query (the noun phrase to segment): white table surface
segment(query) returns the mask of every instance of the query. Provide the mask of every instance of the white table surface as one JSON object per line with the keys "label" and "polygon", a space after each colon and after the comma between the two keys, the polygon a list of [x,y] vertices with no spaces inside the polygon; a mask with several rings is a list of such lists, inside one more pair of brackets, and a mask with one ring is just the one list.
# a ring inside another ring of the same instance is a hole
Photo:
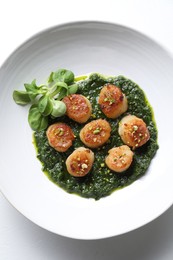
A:
{"label": "white table surface", "polygon": [[[15,209],[10,204],[0,192],[0,259],[5,260],[48,260],[57,259],[84,260],[88,259],[111,260],[111,259],[124,260],[128,259],[133,260],[173,260],[173,206],[157,219],[139,229],[117,237],[95,241],[83,241],[70,239],[53,234],[37,226],[24,217]],[[41,1],[33,0],[27,1],[23,0],[0,0],[0,66],[17,46],[34,34],[44,29],[64,22],[86,20],[96,20],[113,22],[131,27],[140,31],[155,39],[168,49],[173,55],[173,0],[107,0],[103,1],[99,0],[90,0],[84,1],[80,0],[57,0]]]}

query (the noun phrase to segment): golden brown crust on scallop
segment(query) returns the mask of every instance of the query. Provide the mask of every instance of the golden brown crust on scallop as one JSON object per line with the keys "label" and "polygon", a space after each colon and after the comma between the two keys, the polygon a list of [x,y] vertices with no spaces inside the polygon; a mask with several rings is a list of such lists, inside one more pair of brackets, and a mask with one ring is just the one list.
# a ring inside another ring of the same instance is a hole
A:
{"label": "golden brown crust on scallop", "polygon": [[145,122],[140,118],[137,117],[133,115],[127,115],[129,116],[125,116],[120,122],[119,125],[119,129],[118,131],[120,135],[123,142],[134,149],[135,149],[145,144],[150,138],[150,134]]}
{"label": "golden brown crust on scallop", "polygon": [[71,146],[74,139],[74,135],[72,130],[67,124],[59,122],[60,123],[56,123],[49,126],[46,132],[47,137],[50,145],[51,146],[56,150],[60,152],[64,152],[67,151],[70,146]]}
{"label": "golden brown crust on scallop", "polygon": [[126,96],[123,94],[120,88],[112,84],[106,84],[102,89],[99,96],[98,102],[103,113],[109,118],[116,118],[126,111],[128,107],[127,100]]}
{"label": "golden brown crust on scallop", "polygon": [[90,102],[85,96],[78,94],[74,94],[64,97],[62,101],[66,104],[67,111],[66,112],[67,116],[75,121],[79,123],[85,123],[90,117],[92,112],[92,108]]}
{"label": "golden brown crust on scallop", "polygon": [[80,132],[80,138],[83,143],[87,146],[91,148],[96,148],[101,146],[109,139],[111,130],[110,124],[105,120],[103,119],[96,119],[98,120],[94,120],[85,125]]}
{"label": "golden brown crust on scallop", "polygon": [[94,160],[94,154],[90,149],[82,147],[79,147],[67,158],[66,163],[67,170],[69,173],[70,174],[75,177],[82,177],[89,173],[90,169],[91,170]]}
{"label": "golden brown crust on scallop", "polygon": [[133,153],[127,145],[123,145],[118,147],[113,148],[108,151],[109,155],[106,157],[105,162],[108,167],[112,170],[116,172],[122,172],[128,169],[130,166],[132,162],[133,158]]}

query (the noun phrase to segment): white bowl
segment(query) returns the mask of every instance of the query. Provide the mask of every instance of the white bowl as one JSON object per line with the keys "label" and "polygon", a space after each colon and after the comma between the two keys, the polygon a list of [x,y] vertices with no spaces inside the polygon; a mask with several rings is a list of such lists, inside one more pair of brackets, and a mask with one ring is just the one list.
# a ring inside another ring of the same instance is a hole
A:
{"label": "white bowl", "polygon": [[[76,22],[53,27],[34,36],[23,44],[5,61],[0,70],[0,118],[1,122],[0,149],[0,188],[5,197],[10,201],[12,205],[31,221],[48,230],[64,236],[81,239],[99,239],[118,235],[135,229],[155,219],[172,205],[173,199],[173,191],[172,187],[173,177],[171,164],[172,156],[171,146],[173,142],[172,134],[173,130],[172,116],[173,104],[172,100],[173,92],[173,82],[172,78],[173,66],[173,61],[168,52],[153,40],[142,34],[129,28],[115,24],[99,22]],[[14,89],[23,89],[23,83],[30,82],[35,78],[38,83],[44,83],[51,71],[55,71],[58,68],[66,68],[72,70],[76,75],[85,74],[89,72],[97,72],[109,75],[124,75],[139,84],[146,94],[154,110],[157,125],[159,134],[158,141],[160,147],[147,172],[144,176],[129,186],[114,192],[109,196],[98,201],[82,198],[76,195],[69,194],[50,181],[42,171],[40,162],[36,159],[36,152],[32,140],[32,132],[27,121],[28,108],[17,106],[12,99],[12,93]]]}

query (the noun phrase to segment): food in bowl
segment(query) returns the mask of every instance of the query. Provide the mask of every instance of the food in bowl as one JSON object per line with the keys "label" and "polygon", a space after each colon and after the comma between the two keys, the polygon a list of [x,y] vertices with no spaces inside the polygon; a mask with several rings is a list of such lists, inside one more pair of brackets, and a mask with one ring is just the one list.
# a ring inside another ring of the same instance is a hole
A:
{"label": "food in bowl", "polygon": [[[95,72],[85,76],[77,77],[70,71],[61,69],[50,74],[47,85],[37,86],[35,81],[30,84],[25,84],[26,92],[14,91],[13,97],[16,103],[23,105],[28,103],[32,103],[29,113],[28,120],[32,129],[34,130],[34,141],[38,158],[42,164],[42,170],[48,177],[52,181],[67,192],[79,195],[85,198],[93,198],[97,200],[109,195],[115,190],[126,187],[145,174],[158,148],[157,137],[157,129],[152,108],[143,91],[137,84],[123,76],[115,76],[107,77]],[[39,93],[34,96],[32,90]],[[24,96],[20,100],[20,95]]]}

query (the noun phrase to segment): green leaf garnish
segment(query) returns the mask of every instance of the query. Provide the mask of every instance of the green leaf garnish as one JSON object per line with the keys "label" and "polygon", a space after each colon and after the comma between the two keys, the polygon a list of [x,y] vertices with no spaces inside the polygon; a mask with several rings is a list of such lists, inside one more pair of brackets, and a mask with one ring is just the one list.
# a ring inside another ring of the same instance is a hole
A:
{"label": "green leaf garnish", "polygon": [[15,90],[13,93],[13,98],[16,103],[16,104],[21,105],[25,105],[29,103],[30,103],[31,100],[28,93],[25,91],[19,91]]}
{"label": "green leaf garnish", "polygon": [[78,85],[76,84],[72,84],[74,85],[70,85],[68,88],[68,94],[75,94],[76,93],[78,89]]}
{"label": "green leaf garnish", "polygon": [[48,123],[47,117],[43,116],[40,112],[37,105],[33,105],[29,110],[28,119],[28,121],[30,125],[33,130],[38,131],[43,129],[43,125],[44,127],[45,128],[46,128]]}
{"label": "green leaf garnish", "polygon": [[59,70],[53,73],[52,72],[49,78],[49,80],[51,79],[53,80],[49,82],[55,81],[54,82],[58,81],[67,83],[68,85],[73,83],[74,81],[74,73],[71,71],[64,69],[59,69]]}
{"label": "green leaf garnish", "polygon": [[55,117],[59,117],[64,115],[66,111],[66,105],[61,100],[67,95],[76,93],[78,89],[78,85],[74,82],[75,80],[73,72],[65,69],[60,69],[54,72],[51,72],[48,79],[47,84],[37,85],[35,78],[30,84],[24,83],[25,91],[14,90],[13,94],[13,98],[17,105],[22,105],[31,104],[29,111],[28,117],[28,121],[31,127],[35,131],[39,131],[47,128],[48,124],[48,117],[51,116]]}
{"label": "green leaf garnish", "polygon": [[53,108],[53,104],[50,97],[48,96],[42,96],[39,101],[38,104],[38,108],[41,114],[45,115],[43,116],[49,116],[47,115],[51,114],[51,112]]}

